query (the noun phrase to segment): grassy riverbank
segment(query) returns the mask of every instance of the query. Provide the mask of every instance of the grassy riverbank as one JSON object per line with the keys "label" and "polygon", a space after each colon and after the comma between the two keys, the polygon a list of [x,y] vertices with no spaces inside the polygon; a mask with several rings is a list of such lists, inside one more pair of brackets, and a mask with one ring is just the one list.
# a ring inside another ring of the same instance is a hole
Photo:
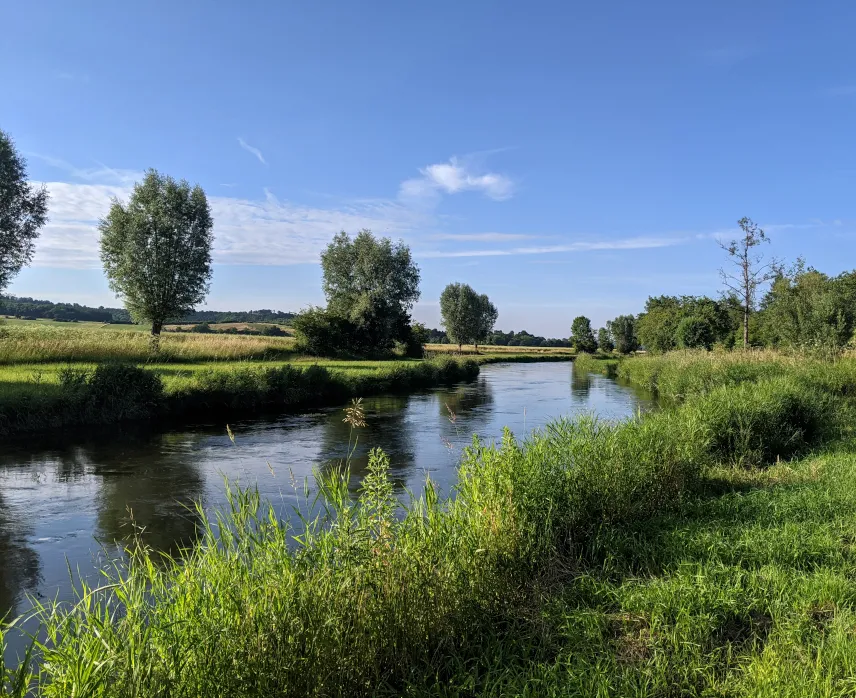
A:
{"label": "grassy riverbank", "polygon": [[[151,564],[146,551],[135,551],[130,566],[114,570],[101,590],[81,590],[81,603],[42,610],[49,641],[37,650],[41,673],[21,678],[45,696],[222,695],[378,695],[843,696],[852,691],[856,586],[856,456],[846,378],[838,391],[814,386],[795,368],[697,391],[672,408],[618,424],[559,422],[521,444],[509,434],[496,448],[475,444],[462,460],[457,497],[444,501],[430,487],[402,513],[392,495],[383,454],[375,452],[359,503],[348,500],[345,474],[321,483],[329,517],[311,524],[295,549],[290,532],[249,492],[234,493],[232,511],[207,523],[203,542],[178,563]],[[833,383],[837,366],[812,368]]]}
{"label": "grassy riverbank", "polygon": [[27,326],[0,339],[0,436],[24,434],[39,430],[113,423],[128,419],[159,419],[171,421],[214,417],[226,419],[255,410],[289,408],[340,403],[350,397],[414,390],[475,378],[482,364],[500,361],[568,361],[570,354],[488,353],[460,357],[441,354],[430,360],[407,359],[375,361],[319,359],[295,354],[288,338],[220,335],[164,335],[156,360],[149,353],[147,336],[143,332],[64,328],[46,330]]}

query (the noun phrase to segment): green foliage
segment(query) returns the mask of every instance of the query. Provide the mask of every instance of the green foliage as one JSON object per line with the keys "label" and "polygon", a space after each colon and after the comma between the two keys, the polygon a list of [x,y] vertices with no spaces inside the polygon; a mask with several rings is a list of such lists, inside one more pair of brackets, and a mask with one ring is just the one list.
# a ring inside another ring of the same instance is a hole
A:
{"label": "green foliage", "polygon": [[0,291],[6,288],[14,276],[31,261],[34,250],[34,244],[40,230],[47,221],[48,203],[48,193],[44,185],[38,188],[29,181],[26,168],[26,162],[19,154],[10,136],[0,129]]}
{"label": "green foliage", "polygon": [[120,296],[134,319],[152,323],[152,334],[158,336],[165,322],[181,318],[202,301],[207,293],[211,276],[212,218],[205,193],[198,185],[192,188],[185,180],[179,182],[154,170],[148,170],[142,182],[136,184],[127,205],[115,199],[109,212],[99,225],[101,236],[101,257],[111,289]]}
{"label": "green foliage", "polygon": [[800,259],[792,269],[780,273],[762,302],[759,317],[759,333],[769,346],[805,349],[840,350],[850,342],[856,328],[856,273],[846,273],[833,278],[805,266],[804,262]]}
{"label": "green foliage", "polygon": [[635,351],[639,348],[639,342],[637,338],[637,320],[631,315],[622,315],[607,323],[607,330],[614,344],[614,349],[621,354],[629,354]]}
{"label": "green foliage", "polygon": [[451,342],[459,344],[477,344],[486,342],[498,316],[498,311],[485,294],[478,295],[468,284],[450,283],[442,292],[440,298],[440,306],[442,321]]}
{"label": "green foliage", "polygon": [[[636,320],[636,331],[639,341],[648,352],[661,353],[679,348],[679,327],[686,318],[694,318],[693,324],[684,327],[683,332],[693,330],[683,338],[695,341],[705,340],[702,344],[694,344],[690,346],[711,346],[716,342],[726,343],[732,341],[738,320],[732,315],[732,301],[718,301],[705,297],[684,296],[680,297],[663,296],[649,298],[644,311]],[[692,336],[697,332],[699,337]]]}
{"label": "green foliage", "polygon": [[[410,322],[409,312],[419,297],[419,270],[412,258],[409,247],[400,242],[394,246],[389,238],[375,238],[370,230],[361,230],[353,240],[343,231],[336,236],[321,256],[324,292],[327,300],[328,325],[337,327],[343,344],[334,347],[335,352],[343,351],[359,354],[380,354],[390,352],[396,341],[406,341]],[[343,323],[332,318],[342,318]]]}
{"label": "green foliage", "polygon": [[608,328],[599,328],[597,335],[597,342],[599,350],[606,353],[610,353],[616,348],[610,331]]}
{"label": "green foliage", "polygon": [[690,316],[682,319],[679,323],[675,332],[675,336],[677,347],[681,349],[694,349],[701,348],[710,350],[715,342],[714,329],[709,321],[703,318],[695,316]]}
{"label": "green foliage", "polygon": [[573,320],[570,340],[577,352],[581,352],[594,353],[597,349],[597,343],[592,329],[591,322],[586,316],[578,316]]}
{"label": "green foliage", "polygon": [[756,465],[792,455],[831,435],[823,427],[837,406],[822,391],[806,392],[802,378],[784,377],[717,387],[678,406],[615,424],[590,419],[559,420],[521,443],[506,431],[500,444],[487,446],[475,439],[463,455],[455,495],[443,500],[430,480],[420,496],[401,506],[393,495],[387,457],[374,449],[357,500],[350,498],[348,467],[319,476],[317,508],[305,508],[304,527],[292,529],[251,490],[229,490],[229,510],[211,516],[200,508],[201,540],[179,559],[153,559],[142,545],[130,545],[127,558],[117,560],[97,589],[80,582],[76,604],[46,602],[37,610],[44,625],[35,647],[36,675],[25,677],[33,693],[44,697],[82,695],[110,698],[131,695],[257,696],[492,695],[814,695],[818,686],[851,686],[854,622],[851,541],[856,532],[855,458],[837,453],[805,463],[773,465],[768,472],[737,470],[732,464]]}

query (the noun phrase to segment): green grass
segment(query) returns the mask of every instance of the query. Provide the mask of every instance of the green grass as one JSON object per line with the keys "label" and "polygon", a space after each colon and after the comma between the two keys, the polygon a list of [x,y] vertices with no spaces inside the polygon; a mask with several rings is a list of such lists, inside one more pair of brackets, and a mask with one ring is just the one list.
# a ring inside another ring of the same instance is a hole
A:
{"label": "green grass", "polygon": [[575,370],[584,374],[589,373],[598,373],[610,377],[615,377],[620,360],[612,355],[608,355],[581,353],[575,358],[574,367]]}
{"label": "green grass", "polygon": [[[46,604],[40,612],[46,634],[36,648],[37,671],[20,682],[42,696],[475,696],[846,696],[856,690],[856,444],[852,439],[852,409],[845,392],[808,387],[800,366],[791,373],[704,389],[671,408],[612,425],[589,419],[557,422],[521,444],[507,432],[500,445],[473,444],[463,457],[455,497],[441,499],[431,485],[404,509],[393,497],[386,456],[375,451],[358,502],[348,498],[347,473],[336,473],[320,482],[322,515],[303,530],[289,530],[252,491],[232,491],[228,512],[203,518],[202,540],[179,561],[158,559],[132,546],[129,564],[117,564],[98,589],[80,587],[78,604]],[[807,368],[836,385],[833,367]]]}

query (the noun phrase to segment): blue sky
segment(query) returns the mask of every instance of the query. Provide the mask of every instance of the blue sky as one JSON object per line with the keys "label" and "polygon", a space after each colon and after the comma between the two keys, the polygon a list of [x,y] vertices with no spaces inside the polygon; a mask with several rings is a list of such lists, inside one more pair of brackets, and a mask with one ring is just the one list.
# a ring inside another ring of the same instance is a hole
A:
{"label": "blue sky", "polygon": [[853,133],[856,122],[856,4],[789,2],[458,2],[406,3],[381,0],[356,3],[64,2],[6,3],[0,58],[0,123],[28,159],[31,178],[47,183],[52,195],[51,223],[42,233],[33,266],[20,274],[9,292],[60,300],[115,304],[99,269],[95,222],[148,166],[204,186],[215,216],[215,272],[207,307],[229,309],[264,307],[291,310],[322,301],[318,253],[337,231],[366,227],[409,243],[422,270],[422,296],[415,318],[439,325],[438,295],[446,283],[461,280],[490,295],[500,310],[498,327],[566,337],[573,316],[586,313],[598,325],[617,314],[640,311],[648,294],[717,294],[722,257],[715,238],[731,234],[739,217],[751,216],[771,233],[769,253],[792,260],[799,255],[830,274],[856,267],[856,168]]}

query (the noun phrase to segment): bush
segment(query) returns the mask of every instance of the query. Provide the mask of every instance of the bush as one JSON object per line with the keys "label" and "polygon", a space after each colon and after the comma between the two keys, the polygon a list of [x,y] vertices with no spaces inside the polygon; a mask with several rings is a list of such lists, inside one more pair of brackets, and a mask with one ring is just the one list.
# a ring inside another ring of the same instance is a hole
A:
{"label": "bush", "polygon": [[160,377],[154,373],[134,365],[116,363],[98,365],[89,377],[86,389],[86,406],[101,418],[97,421],[115,422],[127,419],[141,419],[153,416],[159,409],[164,398],[163,384]]}
{"label": "bush", "polygon": [[675,336],[678,348],[685,349],[691,349],[702,348],[710,350],[714,344],[715,338],[713,328],[709,322],[702,318],[693,316],[682,319],[679,323],[675,332]]}
{"label": "bush", "polygon": [[277,325],[268,325],[261,329],[260,335],[265,336],[270,336],[283,337],[288,335],[282,328]]}
{"label": "bush", "polygon": [[787,459],[800,454],[812,446],[837,433],[836,406],[833,397],[809,386],[804,382],[792,376],[783,376],[752,383],[719,387],[705,394],[690,397],[680,409],[713,461],[745,466],[755,466],[772,463],[780,458]]}

